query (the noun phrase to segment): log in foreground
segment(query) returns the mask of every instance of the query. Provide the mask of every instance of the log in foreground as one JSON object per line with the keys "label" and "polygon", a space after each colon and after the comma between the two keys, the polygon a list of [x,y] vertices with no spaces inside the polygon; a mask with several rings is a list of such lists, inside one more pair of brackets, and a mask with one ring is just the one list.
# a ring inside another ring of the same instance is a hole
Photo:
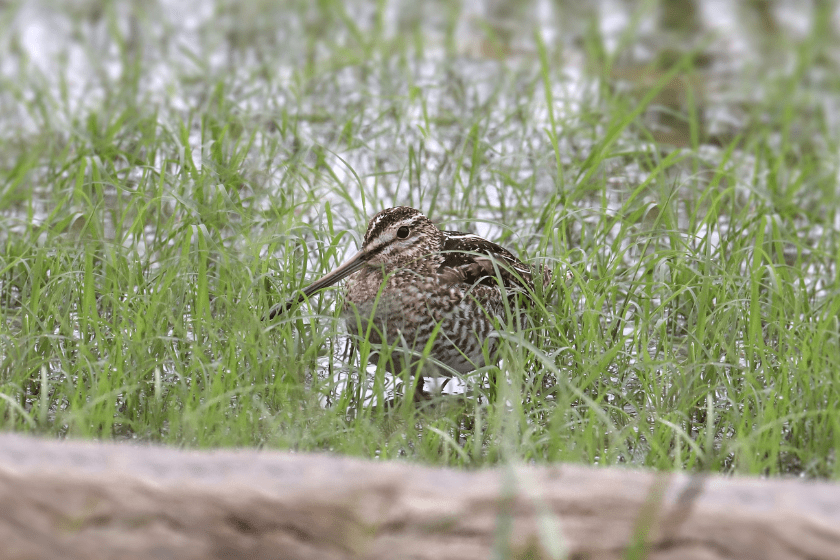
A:
{"label": "log in foreground", "polygon": [[0,433],[0,558],[167,558],[404,559],[571,558],[604,559],[634,557],[686,559],[740,558],[840,558],[840,485],[821,482],[694,476],[567,465],[546,467],[514,466],[470,472],[321,455],[250,450],[192,451],[129,444],[47,440]]}

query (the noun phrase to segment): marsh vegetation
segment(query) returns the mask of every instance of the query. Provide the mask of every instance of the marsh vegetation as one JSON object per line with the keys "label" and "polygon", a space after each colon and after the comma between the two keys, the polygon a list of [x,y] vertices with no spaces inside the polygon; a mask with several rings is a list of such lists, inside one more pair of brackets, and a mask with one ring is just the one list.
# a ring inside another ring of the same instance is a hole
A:
{"label": "marsh vegetation", "polygon": [[[722,472],[840,477],[840,281],[838,277],[840,90],[837,11],[833,3],[757,2],[502,2],[196,2],[79,2],[6,2],[0,20],[0,428],[60,436],[150,440],[191,447],[240,446],[311,450],[469,467],[505,461],[566,461]],[[429,406],[376,407],[405,381],[341,357],[346,337],[336,309],[341,291],[327,291],[282,321],[263,322],[266,311],[355,251],[370,216],[393,205],[414,205],[444,228],[475,232],[553,270],[555,280],[532,311],[534,328],[505,330],[500,369],[468,375]],[[506,380],[492,399],[485,390],[490,373]]]}

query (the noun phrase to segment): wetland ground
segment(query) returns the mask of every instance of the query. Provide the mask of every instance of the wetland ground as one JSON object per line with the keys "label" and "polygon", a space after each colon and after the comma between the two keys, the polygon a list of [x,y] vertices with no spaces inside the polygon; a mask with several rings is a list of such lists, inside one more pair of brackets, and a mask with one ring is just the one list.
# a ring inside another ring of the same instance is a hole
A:
{"label": "wetland ground", "polygon": [[[186,447],[256,446],[473,467],[505,461],[625,464],[663,469],[840,478],[840,281],[836,270],[840,247],[840,13],[834,2],[576,2],[238,1],[104,3],[79,1],[4,2],[0,22],[0,428],[63,437],[151,440]],[[370,215],[393,204],[416,206],[443,227],[476,232],[552,269],[555,279],[531,314],[534,328],[505,330],[498,396],[489,400],[484,380],[492,371],[476,372],[430,406],[404,405],[388,412],[371,404],[406,381],[342,359],[345,337],[335,309],[341,291],[327,291],[289,318],[266,324],[264,312],[355,250]]]}

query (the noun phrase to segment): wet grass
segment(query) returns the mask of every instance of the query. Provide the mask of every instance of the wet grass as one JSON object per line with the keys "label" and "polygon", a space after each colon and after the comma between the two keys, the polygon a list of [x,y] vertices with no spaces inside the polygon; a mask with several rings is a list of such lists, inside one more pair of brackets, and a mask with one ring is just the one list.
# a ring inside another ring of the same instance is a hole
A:
{"label": "wet grass", "polygon": [[[242,446],[311,450],[469,467],[511,460],[627,464],[665,469],[840,477],[840,285],[838,281],[838,130],[832,112],[840,97],[829,46],[832,30],[820,28],[765,55],[793,62],[770,73],[761,57],[711,94],[689,86],[668,106],[670,88],[721,78],[699,62],[705,44],[645,68],[644,88],[622,87],[615,68],[628,67],[594,25],[583,25],[577,41],[583,72],[564,62],[570,43],[544,43],[533,20],[517,40],[489,23],[464,32],[469,17],[453,6],[432,14],[407,10],[394,24],[385,9],[323,1],[245,14],[233,4],[209,4],[212,16],[182,27],[163,7],[61,11],[68,58],[80,56],[89,75],[32,60],[14,18],[32,17],[21,3],[1,23],[7,70],[2,77],[0,200],[0,428],[61,436],[142,439],[193,447]],[[466,376],[466,394],[385,410],[362,398],[368,392],[389,399],[395,379],[340,357],[345,342],[335,306],[341,291],[328,291],[275,322],[263,321],[265,311],[354,251],[370,215],[395,203],[415,206],[449,229],[474,230],[553,270],[554,282],[541,288],[530,329],[504,329],[501,366]],[[620,51],[643,40],[630,24],[619,38]],[[658,140],[665,121],[685,143]],[[503,380],[492,396],[485,382],[491,375]]]}

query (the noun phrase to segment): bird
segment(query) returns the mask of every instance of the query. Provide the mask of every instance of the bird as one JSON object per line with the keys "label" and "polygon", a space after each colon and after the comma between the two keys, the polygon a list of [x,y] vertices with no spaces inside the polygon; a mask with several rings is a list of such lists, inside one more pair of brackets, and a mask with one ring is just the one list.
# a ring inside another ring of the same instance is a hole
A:
{"label": "bird", "polygon": [[[423,377],[432,376],[451,377],[454,373],[463,374],[497,362],[498,338],[495,334],[496,324],[516,324],[505,320],[506,309],[517,315],[514,320],[524,327],[523,306],[516,304],[517,294],[524,294],[527,302],[535,297],[533,277],[540,272],[546,286],[552,277],[548,267],[527,265],[504,247],[471,233],[441,230],[419,210],[405,205],[381,210],[369,222],[360,250],[335,269],[305,287],[284,304],[278,304],[269,311],[269,320],[285,313],[317,292],[347,278],[345,296],[341,315],[351,336],[366,337],[373,344],[386,344],[395,348],[384,368],[393,374],[416,365],[431,339],[430,360],[424,359],[415,391],[418,396],[425,396]],[[379,356],[372,352],[371,361],[377,364]],[[395,355],[403,356],[401,363],[394,359]]]}

